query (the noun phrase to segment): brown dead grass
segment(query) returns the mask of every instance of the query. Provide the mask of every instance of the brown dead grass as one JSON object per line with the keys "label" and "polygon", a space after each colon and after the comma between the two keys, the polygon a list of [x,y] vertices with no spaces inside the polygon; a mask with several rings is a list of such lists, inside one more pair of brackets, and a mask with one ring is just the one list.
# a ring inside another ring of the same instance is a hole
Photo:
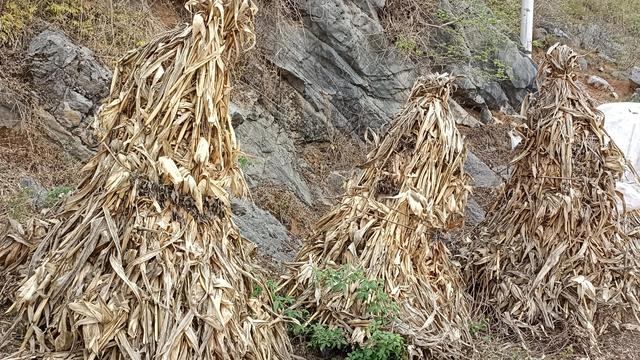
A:
{"label": "brown dead grass", "polygon": [[[296,195],[280,186],[272,184],[266,184],[252,189],[252,198],[259,207],[268,211],[289,230],[292,235],[299,237],[304,237],[310,233],[314,224],[322,214],[322,210],[318,209],[313,209],[305,205]],[[290,245],[288,250],[292,250],[297,253],[300,245],[296,242]]]}
{"label": "brown dead grass", "polygon": [[357,140],[349,138],[341,134],[336,134],[335,140],[328,142],[309,144],[301,150],[301,156],[311,167],[311,172],[307,171],[307,175],[303,170],[303,175],[307,176],[307,180],[318,182],[318,179],[325,179],[332,171],[349,170],[362,165],[366,159],[367,147],[366,145]]}
{"label": "brown dead grass", "polygon": [[69,35],[82,44],[92,49],[104,63],[111,65],[128,51],[145,43],[158,34],[173,28],[181,22],[184,9],[175,2],[166,0],[41,0],[40,14],[42,18],[59,26]]}
{"label": "brown dead grass", "polygon": [[25,177],[33,178],[46,188],[67,185],[75,185],[79,178],[78,170],[82,167],[79,162],[67,154],[58,146],[42,135],[39,129],[9,130],[5,128],[0,128],[0,223],[7,214],[9,204],[20,191],[20,180]]}
{"label": "brown dead grass", "polygon": [[465,137],[465,141],[468,145],[470,151],[492,168],[495,168],[509,163],[513,155],[511,149],[511,143],[508,133],[510,126],[504,123],[495,122],[490,124],[484,125],[480,129],[461,126],[460,131]]}

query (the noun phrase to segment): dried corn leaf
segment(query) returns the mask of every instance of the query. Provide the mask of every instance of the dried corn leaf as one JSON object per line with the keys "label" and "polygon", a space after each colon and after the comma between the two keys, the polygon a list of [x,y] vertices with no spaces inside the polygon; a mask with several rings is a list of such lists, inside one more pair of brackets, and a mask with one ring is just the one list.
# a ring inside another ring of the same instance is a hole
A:
{"label": "dried corn leaf", "polygon": [[550,48],[539,71],[539,92],[536,97],[528,99],[523,110],[527,117],[529,129],[513,160],[514,171],[490,213],[477,241],[472,244],[472,257],[467,269],[468,282],[478,300],[495,308],[497,317],[517,331],[526,329],[545,337],[552,329],[572,328],[578,339],[588,339],[584,347],[597,346],[598,332],[618,323],[626,310],[636,313],[640,308],[638,301],[640,260],[637,237],[626,224],[631,221],[617,211],[615,185],[624,171],[625,159],[613,142],[608,142],[603,124],[604,118],[577,83],[577,54],[568,47],[557,45]]}
{"label": "dried corn leaf", "polygon": [[289,292],[301,301],[300,305],[315,310],[313,318],[319,322],[341,327],[353,344],[361,344],[367,341],[374,318],[367,309],[373,298],[361,299],[357,293],[358,284],[338,292],[315,279],[314,274],[346,265],[361,269],[367,279],[383,281],[384,290],[399,307],[399,313],[386,326],[407,338],[408,353],[412,357],[426,357],[430,355],[453,357],[460,355],[462,347],[469,340],[468,325],[468,305],[459,270],[449,259],[450,255],[444,244],[437,239],[438,234],[462,223],[469,189],[468,178],[463,169],[466,150],[448,106],[453,77],[444,74],[428,76],[417,81],[405,106],[380,144],[369,154],[362,176],[351,181],[341,202],[317,224],[316,232],[304,245],[291,269],[293,274],[288,283]]}
{"label": "dried corn leaf", "polygon": [[259,270],[250,256],[253,246],[240,237],[231,217],[226,189],[233,186],[242,193],[246,187],[237,163],[238,150],[228,114],[229,98],[229,69],[245,46],[253,41],[252,24],[255,8],[248,0],[189,0],[185,5],[193,15],[193,23],[164,35],[126,56],[118,63],[107,103],[99,115],[102,142],[97,154],[85,165],[87,176],[57,214],[58,224],[52,227],[38,246],[31,263],[35,270],[19,288],[13,309],[26,327],[21,353],[9,358],[65,356],[86,359],[290,359],[290,346],[283,323],[269,312],[270,306],[249,296]]}

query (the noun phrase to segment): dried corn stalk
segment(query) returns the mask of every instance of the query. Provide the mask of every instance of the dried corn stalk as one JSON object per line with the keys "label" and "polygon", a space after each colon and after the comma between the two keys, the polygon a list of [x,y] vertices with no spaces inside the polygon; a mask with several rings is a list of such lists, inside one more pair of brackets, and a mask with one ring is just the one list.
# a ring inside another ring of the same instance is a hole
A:
{"label": "dried corn stalk", "polygon": [[328,269],[337,269],[346,264],[361,269],[368,280],[381,280],[385,290],[399,307],[399,311],[385,327],[406,337],[410,357],[423,357],[429,354],[454,355],[468,339],[468,307],[459,271],[450,260],[448,250],[437,238],[439,232],[452,228],[462,222],[469,190],[467,176],[462,169],[467,152],[448,106],[453,77],[445,74],[428,76],[417,81],[403,110],[398,116],[383,141],[369,154],[364,172],[356,182],[350,184],[342,202],[318,223],[316,233],[304,245],[292,270],[294,274],[287,284],[290,294],[301,300],[299,306],[314,309],[313,321],[341,327],[352,344],[366,345],[374,316],[368,308],[375,299],[363,299],[357,295],[357,284],[338,292],[317,280],[317,274]]}
{"label": "dried corn stalk", "polygon": [[619,325],[626,310],[638,311],[640,256],[637,240],[624,231],[622,224],[623,217],[616,209],[615,183],[623,173],[625,161],[622,154],[604,131],[603,118],[577,84],[577,54],[567,47],[556,45],[548,51],[539,72],[539,94],[525,109],[531,131],[519,147],[513,161],[514,171],[480,235],[480,240],[473,244],[473,257],[468,267],[469,282],[479,301],[494,306],[501,320],[517,329],[529,329],[539,336],[550,330],[564,328],[572,329],[579,335],[589,334],[590,345],[596,345],[596,337],[610,325]]}
{"label": "dried corn stalk", "polygon": [[24,263],[35,247],[33,240],[34,236],[30,235],[37,226],[36,220],[31,220],[26,224],[26,228],[16,221],[9,218],[2,231],[0,231],[0,273],[2,274],[13,270],[20,265]]}
{"label": "dried corn stalk", "polygon": [[192,24],[166,34],[122,58],[115,72],[109,99],[99,118],[104,137],[98,152],[85,167],[88,175],[58,213],[59,223],[53,226],[40,244],[32,262],[38,266],[18,291],[13,308],[27,325],[22,347],[29,354],[41,355],[51,352],[90,359],[289,359],[290,347],[283,323],[273,317],[263,302],[249,296],[258,271],[249,254],[253,247],[240,237],[230,218],[227,188],[243,193],[244,185],[237,163],[236,141],[228,114],[229,96],[229,69],[245,44],[253,40],[252,23],[255,7],[246,0],[189,0],[186,5],[193,15]]}

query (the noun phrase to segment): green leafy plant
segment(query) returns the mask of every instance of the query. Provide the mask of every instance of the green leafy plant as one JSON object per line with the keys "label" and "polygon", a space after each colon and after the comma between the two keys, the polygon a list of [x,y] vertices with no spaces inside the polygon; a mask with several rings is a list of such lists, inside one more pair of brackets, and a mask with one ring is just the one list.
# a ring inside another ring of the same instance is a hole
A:
{"label": "green leafy plant", "polygon": [[451,18],[448,12],[443,9],[437,9],[436,13],[436,17],[442,22],[446,22],[450,21]]}
{"label": "green leafy plant", "polygon": [[471,335],[472,336],[476,336],[477,334],[484,333],[489,330],[489,325],[487,320],[483,318],[482,318],[475,321],[472,321],[469,326],[469,331]]}
{"label": "green leafy plant", "polygon": [[419,49],[417,44],[415,40],[411,38],[402,36],[396,40],[395,45],[396,48],[405,52],[411,55],[421,56],[424,54],[422,50]]}
{"label": "green leafy plant", "polygon": [[399,306],[390,298],[388,294],[384,289],[384,284],[379,280],[374,280],[362,279],[356,291],[356,295],[358,299],[364,302],[369,301],[367,308],[367,313],[374,316],[385,318],[397,314],[399,311]]}
{"label": "green leafy plant", "polygon": [[[331,351],[341,351],[345,353],[347,359],[356,360],[368,360],[399,359],[403,358],[406,350],[405,340],[400,334],[381,329],[389,320],[398,313],[399,307],[386,292],[382,281],[377,279],[368,279],[361,268],[345,265],[334,269],[314,270],[314,282],[333,293],[340,293],[348,290],[355,291],[355,299],[365,304],[365,313],[374,319],[366,332],[370,334],[364,347],[351,347],[342,329],[318,323],[309,323],[310,313],[307,309],[294,308],[295,298],[277,293],[277,283],[272,280],[267,280],[265,284],[270,291],[274,311],[292,319],[296,320],[289,328],[292,335],[307,341],[309,347],[326,355]],[[254,285],[254,294],[257,291]]]}
{"label": "green leafy plant", "polygon": [[341,292],[352,286],[356,286],[355,290],[356,298],[366,304],[366,314],[379,318],[387,319],[395,314],[399,311],[399,307],[387,293],[384,288],[384,284],[379,279],[367,279],[362,269],[344,265],[336,269],[327,269],[315,272],[315,281],[322,286],[326,287],[332,292]]}
{"label": "green leafy plant", "polygon": [[337,350],[345,348],[348,344],[342,329],[338,328],[333,328],[320,324],[314,324],[311,328],[309,345],[321,352],[325,352],[328,350]]}
{"label": "green leafy plant", "polygon": [[257,298],[261,296],[264,290],[263,287],[258,284],[254,284],[252,289],[251,296],[253,298]]}
{"label": "green leafy plant", "polygon": [[59,200],[63,198],[71,192],[73,188],[69,186],[58,186],[60,187],[55,187],[48,191],[45,198],[44,202],[47,207],[50,207],[56,204]]}
{"label": "green leafy plant", "polygon": [[47,7],[47,12],[52,16],[54,20],[59,21],[64,21],[68,19],[72,19],[76,17],[80,16],[83,11],[82,7],[80,2],[76,0],[66,0],[59,2],[54,2],[50,3]]}
{"label": "green leafy plant", "polygon": [[242,156],[238,158],[238,161],[240,168],[244,169],[250,164],[250,160],[246,157],[244,156]]}
{"label": "green leafy plant", "polygon": [[398,334],[386,331],[379,330],[376,326],[372,332],[371,336],[366,346],[356,349],[348,354],[346,358],[348,360],[398,360],[404,358],[406,351],[406,346],[404,338]]}
{"label": "green leafy plant", "polygon": [[507,71],[507,67],[505,63],[497,59],[494,59],[493,63],[496,69],[495,77],[499,80],[504,80],[508,78],[506,71]]}

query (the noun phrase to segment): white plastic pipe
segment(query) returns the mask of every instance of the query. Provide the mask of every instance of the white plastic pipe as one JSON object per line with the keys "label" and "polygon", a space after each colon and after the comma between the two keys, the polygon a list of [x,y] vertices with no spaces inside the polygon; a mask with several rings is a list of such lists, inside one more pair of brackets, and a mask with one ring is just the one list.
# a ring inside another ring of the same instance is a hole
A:
{"label": "white plastic pipe", "polygon": [[521,42],[528,56],[531,57],[532,50],[533,34],[533,26],[534,4],[534,0],[522,0],[521,17]]}

